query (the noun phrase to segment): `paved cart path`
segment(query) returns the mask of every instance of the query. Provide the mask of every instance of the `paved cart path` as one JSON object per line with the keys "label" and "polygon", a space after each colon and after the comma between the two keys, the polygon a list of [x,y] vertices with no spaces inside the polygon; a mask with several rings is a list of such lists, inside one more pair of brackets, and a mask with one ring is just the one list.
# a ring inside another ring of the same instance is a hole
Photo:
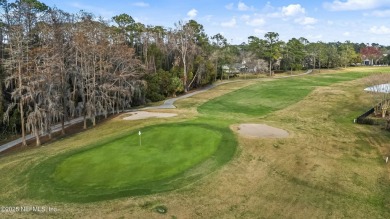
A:
{"label": "paved cart path", "polygon": [[[217,86],[223,85],[223,84],[239,82],[251,80],[251,79],[247,79],[249,80],[241,80],[227,81],[217,84],[209,85],[196,91],[177,97],[165,100],[163,104],[158,106],[139,108],[141,109],[128,110],[128,112],[132,112],[141,110],[156,109],[171,109],[175,108],[174,103],[178,100],[187,98],[195,95],[209,90]],[[22,138],[18,138],[20,139],[17,139],[7,143],[0,146],[0,153],[21,143],[22,143]],[[65,123],[65,127],[68,127],[74,124],[75,124],[79,123],[83,121],[83,117],[79,117],[66,122]],[[286,78],[299,76],[306,75],[312,73],[312,70],[308,70],[307,72],[302,74],[296,75],[276,77],[273,78],[275,79]],[[57,124],[52,126],[52,133],[56,132],[61,131],[61,124]],[[26,135],[26,141],[36,138],[33,134],[28,134],[30,135]],[[262,80],[263,78],[259,79],[252,79],[254,80]]]}
{"label": "paved cart path", "polygon": [[[209,85],[203,88],[193,92],[177,97],[165,100],[163,104],[158,106],[141,108],[144,109],[171,109],[176,108],[174,105],[175,101],[182,99],[184,99],[192,96],[206,91],[218,86],[229,83],[241,82],[251,80],[261,80],[265,78],[261,78],[259,79],[253,79],[241,80],[227,81],[217,84]],[[274,79],[287,78],[305,75],[312,73],[312,70],[308,70],[306,73],[295,75],[291,75],[278,77],[274,77]]]}

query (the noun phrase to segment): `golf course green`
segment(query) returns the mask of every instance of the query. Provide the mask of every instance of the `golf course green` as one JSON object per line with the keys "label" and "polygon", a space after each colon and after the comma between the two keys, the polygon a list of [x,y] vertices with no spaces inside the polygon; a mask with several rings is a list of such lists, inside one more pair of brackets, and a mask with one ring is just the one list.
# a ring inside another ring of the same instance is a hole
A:
{"label": "golf course green", "polygon": [[[37,166],[30,172],[32,181],[29,191],[33,197],[39,197],[47,200],[81,202],[95,201],[133,195],[142,195],[168,191],[182,187],[207,174],[229,161],[234,156],[237,143],[236,137],[229,128],[229,125],[239,118],[246,117],[263,116],[284,108],[301,100],[317,87],[364,77],[366,74],[359,72],[351,72],[347,74],[333,75],[329,77],[325,75],[317,75],[258,83],[226,94],[206,102],[197,109],[203,116],[190,122],[155,125],[144,127],[140,130],[132,130],[128,133],[109,138],[104,138],[98,143],[93,144],[52,157]],[[224,116],[224,120],[216,119],[220,116]]]}
{"label": "golf course green", "polygon": [[[177,188],[187,181],[206,173],[229,160],[234,153],[235,141],[227,128],[226,129],[205,125],[184,123],[186,124],[175,124],[157,125],[143,128],[140,136],[138,130],[132,132],[127,135],[91,146],[85,149],[57,156],[44,162],[33,171],[33,185],[36,196],[52,194],[51,198],[57,200],[90,201],[126,195],[134,195],[154,193]],[[199,164],[208,160],[209,167],[205,168]],[[202,170],[196,169],[197,165]],[[227,140],[231,143],[226,144]]]}
{"label": "golf course green", "polygon": [[56,169],[54,173],[54,180],[60,184],[80,187],[106,187],[117,188],[122,186],[137,185],[146,182],[158,180],[173,176],[184,171],[205,159],[215,152],[221,140],[221,134],[215,131],[197,126],[173,126],[169,127],[153,127],[143,132],[140,146],[138,133],[133,133],[130,135],[109,143],[85,152],[71,156],[62,162]]}
{"label": "golf course green", "polygon": [[[390,68],[355,68],[322,70],[298,77],[243,80],[222,84],[212,89],[175,102],[177,109],[155,110],[162,113],[171,112],[179,115],[171,118],[152,118],[141,120],[123,120],[130,115],[125,113],[112,118],[88,130],[61,138],[42,146],[4,155],[0,160],[0,206],[49,206],[60,210],[56,212],[47,212],[46,218],[100,218],[102,214],[112,218],[270,218],[390,218],[390,193],[389,166],[385,159],[389,154],[390,133],[381,126],[368,126],[356,124],[352,121],[376,103],[373,94],[362,91],[378,73],[389,72]],[[290,136],[286,138],[254,138],[239,134],[240,124],[262,124],[288,131]],[[41,218],[43,214],[32,212],[23,212],[22,218]],[[164,216],[159,209],[164,209]]]}

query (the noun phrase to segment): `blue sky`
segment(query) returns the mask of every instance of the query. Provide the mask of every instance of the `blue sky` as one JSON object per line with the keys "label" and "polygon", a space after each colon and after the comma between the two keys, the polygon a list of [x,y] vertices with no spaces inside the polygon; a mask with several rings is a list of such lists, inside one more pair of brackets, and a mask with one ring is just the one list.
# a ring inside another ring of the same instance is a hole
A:
{"label": "blue sky", "polygon": [[130,15],[137,21],[149,25],[159,25],[169,28],[174,27],[174,23],[180,20],[186,20],[193,19],[204,26],[205,32],[210,36],[220,33],[226,37],[229,43],[239,44],[247,41],[248,36],[256,36],[262,38],[266,32],[272,31],[279,33],[280,39],[286,41],[294,37],[305,37],[311,42],[321,41],[326,42],[339,41],[343,42],[347,40],[358,43],[379,43],[385,45],[390,45],[390,0],[281,0],[277,1],[247,0],[126,0],[72,0],[68,1],[52,0],[40,0],[49,6],[55,6],[68,12],[77,12],[82,9],[108,19],[123,12]]}

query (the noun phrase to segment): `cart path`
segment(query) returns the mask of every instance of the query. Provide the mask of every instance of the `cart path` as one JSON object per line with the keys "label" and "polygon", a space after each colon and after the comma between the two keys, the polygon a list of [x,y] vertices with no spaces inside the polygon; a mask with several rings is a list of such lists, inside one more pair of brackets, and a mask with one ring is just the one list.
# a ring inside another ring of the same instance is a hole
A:
{"label": "cart path", "polygon": [[[158,106],[139,108],[141,109],[135,109],[124,111],[127,112],[131,112],[143,110],[154,109],[172,109],[176,108],[173,104],[178,100],[184,99],[195,95],[209,90],[213,88],[224,84],[231,83],[247,81],[252,80],[250,79],[246,79],[248,80],[241,80],[227,81],[217,84],[209,85],[196,91],[177,97],[165,100],[163,104]],[[22,143],[22,138],[18,138],[20,139],[17,139],[7,143],[0,146],[0,153],[21,143]],[[83,122],[83,117],[79,117],[66,122],[65,123],[65,128],[78,123]],[[312,73],[312,70],[308,70],[306,73],[295,75],[276,77],[273,78],[275,79],[279,79],[284,78],[295,77],[305,75]],[[56,132],[61,131],[61,124],[57,124],[52,126],[52,133]],[[26,136],[26,141],[36,138],[33,134],[29,134],[27,135]],[[253,80],[262,80],[265,78],[259,78],[261,79],[251,79]]]}
{"label": "cart path", "polygon": [[[217,84],[209,85],[196,91],[177,97],[165,100],[163,104],[158,106],[141,108],[143,109],[141,110],[148,109],[171,109],[176,108],[174,105],[175,101],[182,99],[184,99],[192,96],[209,90],[215,87],[225,84],[230,83],[241,82],[250,80],[254,80],[254,81],[258,80],[260,81],[264,79],[265,78],[261,78],[259,79],[253,79],[241,80],[227,81]],[[277,79],[295,77],[305,75],[312,73],[312,71],[311,69],[306,72],[301,74],[295,75],[283,76],[279,77],[275,77],[272,79]]]}

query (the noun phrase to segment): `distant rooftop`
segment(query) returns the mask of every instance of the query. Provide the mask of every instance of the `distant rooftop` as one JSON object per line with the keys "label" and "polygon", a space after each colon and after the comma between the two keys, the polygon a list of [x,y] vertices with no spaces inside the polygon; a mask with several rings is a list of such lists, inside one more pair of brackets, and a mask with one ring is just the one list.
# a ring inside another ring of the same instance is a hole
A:
{"label": "distant rooftop", "polygon": [[367,91],[371,92],[384,93],[390,93],[390,84],[379,84],[381,85],[377,85],[365,88],[364,90]]}

